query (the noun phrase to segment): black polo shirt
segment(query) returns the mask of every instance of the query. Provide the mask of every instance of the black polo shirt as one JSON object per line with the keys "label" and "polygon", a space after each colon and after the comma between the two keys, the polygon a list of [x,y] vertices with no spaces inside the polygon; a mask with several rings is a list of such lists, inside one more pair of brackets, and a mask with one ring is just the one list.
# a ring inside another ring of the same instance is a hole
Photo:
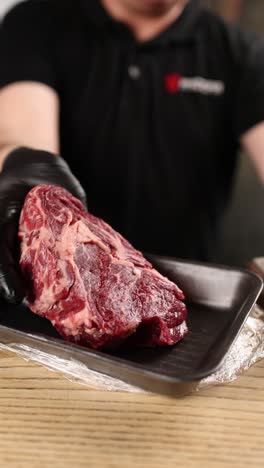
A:
{"label": "black polo shirt", "polygon": [[244,33],[237,27],[228,25],[212,13],[200,7],[196,1],[191,1],[180,17],[155,39],[139,44],[125,25],[113,20],[104,10],[99,0],[30,0],[15,7],[4,20],[0,34],[0,87],[18,81],[31,80],[44,83],[57,91],[60,101],[60,131],[61,153],[86,189],[90,211],[105,219],[139,248],[147,251],[196,259],[211,259],[219,223],[228,198],[235,168],[239,137],[247,130],[264,119],[264,45],[254,35]]}

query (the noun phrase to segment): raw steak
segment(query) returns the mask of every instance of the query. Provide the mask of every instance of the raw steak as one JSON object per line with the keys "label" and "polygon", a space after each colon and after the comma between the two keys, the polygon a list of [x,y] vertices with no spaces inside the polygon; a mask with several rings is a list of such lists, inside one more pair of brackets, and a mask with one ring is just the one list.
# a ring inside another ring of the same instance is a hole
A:
{"label": "raw steak", "polygon": [[116,346],[128,337],[135,344],[151,346],[156,345],[173,345],[187,333],[186,319],[186,308],[182,300],[184,296],[181,290],[172,282],[158,273],[139,251],[135,250],[125,239],[102,220],[86,212],[81,203],[63,188],[55,186],[39,185],[31,190],[27,196],[21,214],[19,236],[21,240],[21,269],[27,281],[29,306],[33,312],[48,319],[65,339],[95,348]]}

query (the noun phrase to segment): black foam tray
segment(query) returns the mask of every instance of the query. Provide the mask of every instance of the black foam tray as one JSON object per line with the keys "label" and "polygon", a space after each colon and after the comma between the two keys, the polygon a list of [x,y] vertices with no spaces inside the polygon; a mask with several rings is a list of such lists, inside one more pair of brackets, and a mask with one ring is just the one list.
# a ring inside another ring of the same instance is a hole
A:
{"label": "black foam tray", "polygon": [[160,392],[177,396],[188,393],[200,380],[216,371],[220,366],[226,354],[236,339],[262,289],[262,280],[256,275],[245,270],[226,268],[222,266],[207,265],[177,260],[171,258],[154,256],[147,256],[159,271],[177,283],[183,290],[187,299],[189,334],[179,343],[172,347],[157,348],[151,349],[142,348],[127,350],[122,349],[113,353],[100,352],[68,343],[62,340],[48,321],[33,314],[24,306],[14,306],[1,302],[0,307],[0,342],[5,343],[21,343],[61,357],[65,359],[77,359],[92,369],[120,379],[153,392]]}

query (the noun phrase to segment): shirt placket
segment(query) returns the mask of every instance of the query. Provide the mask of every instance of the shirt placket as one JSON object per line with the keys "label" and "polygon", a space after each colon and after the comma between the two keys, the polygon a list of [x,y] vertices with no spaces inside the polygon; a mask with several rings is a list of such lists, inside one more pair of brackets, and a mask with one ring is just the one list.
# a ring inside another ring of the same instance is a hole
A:
{"label": "shirt placket", "polygon": [[127,79],[127,87],[129,107],[129,116],[128,120],[130,125],[129,132],[130,137],[129,140],[129,151],[130,155],[128,168],[129,174],[128,179],[129,183],[127,205],[127,224],[126,229],[128,237],[132,235],[133,227],[136,222],[138,206],[140,202],[140,196],[141,174],[140,166],[142,161],[142,138],[141,134],[144,128],[142,120],[143,114],[143,96],[142,91],[144,76],[143,67],[140,58],[140,54],[138,48],[134,45],[129,48],[127,55],[126,71]]}

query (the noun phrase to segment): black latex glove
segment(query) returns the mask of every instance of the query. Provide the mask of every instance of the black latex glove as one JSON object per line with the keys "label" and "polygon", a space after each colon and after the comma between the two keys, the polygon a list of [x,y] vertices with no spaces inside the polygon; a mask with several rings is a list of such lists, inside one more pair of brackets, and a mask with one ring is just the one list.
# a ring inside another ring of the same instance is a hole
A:
{"label": "black latex glove", "polygon": [[39,184],[50,184],[62,186],[68,190],[86,205],[86,201],[85,192],[76,178],[75,178],[66,162],[60,157],[44,151],[34,150],[26,148],[19,148],[8,155],[4,163],[3,169],[0,175],[0,298],[3,298],[12,303],[20,303],[23,299],[25,295],[23,283],[19,269],[19,257],[18,226],[20,213],[26,196],[31,188]]}

